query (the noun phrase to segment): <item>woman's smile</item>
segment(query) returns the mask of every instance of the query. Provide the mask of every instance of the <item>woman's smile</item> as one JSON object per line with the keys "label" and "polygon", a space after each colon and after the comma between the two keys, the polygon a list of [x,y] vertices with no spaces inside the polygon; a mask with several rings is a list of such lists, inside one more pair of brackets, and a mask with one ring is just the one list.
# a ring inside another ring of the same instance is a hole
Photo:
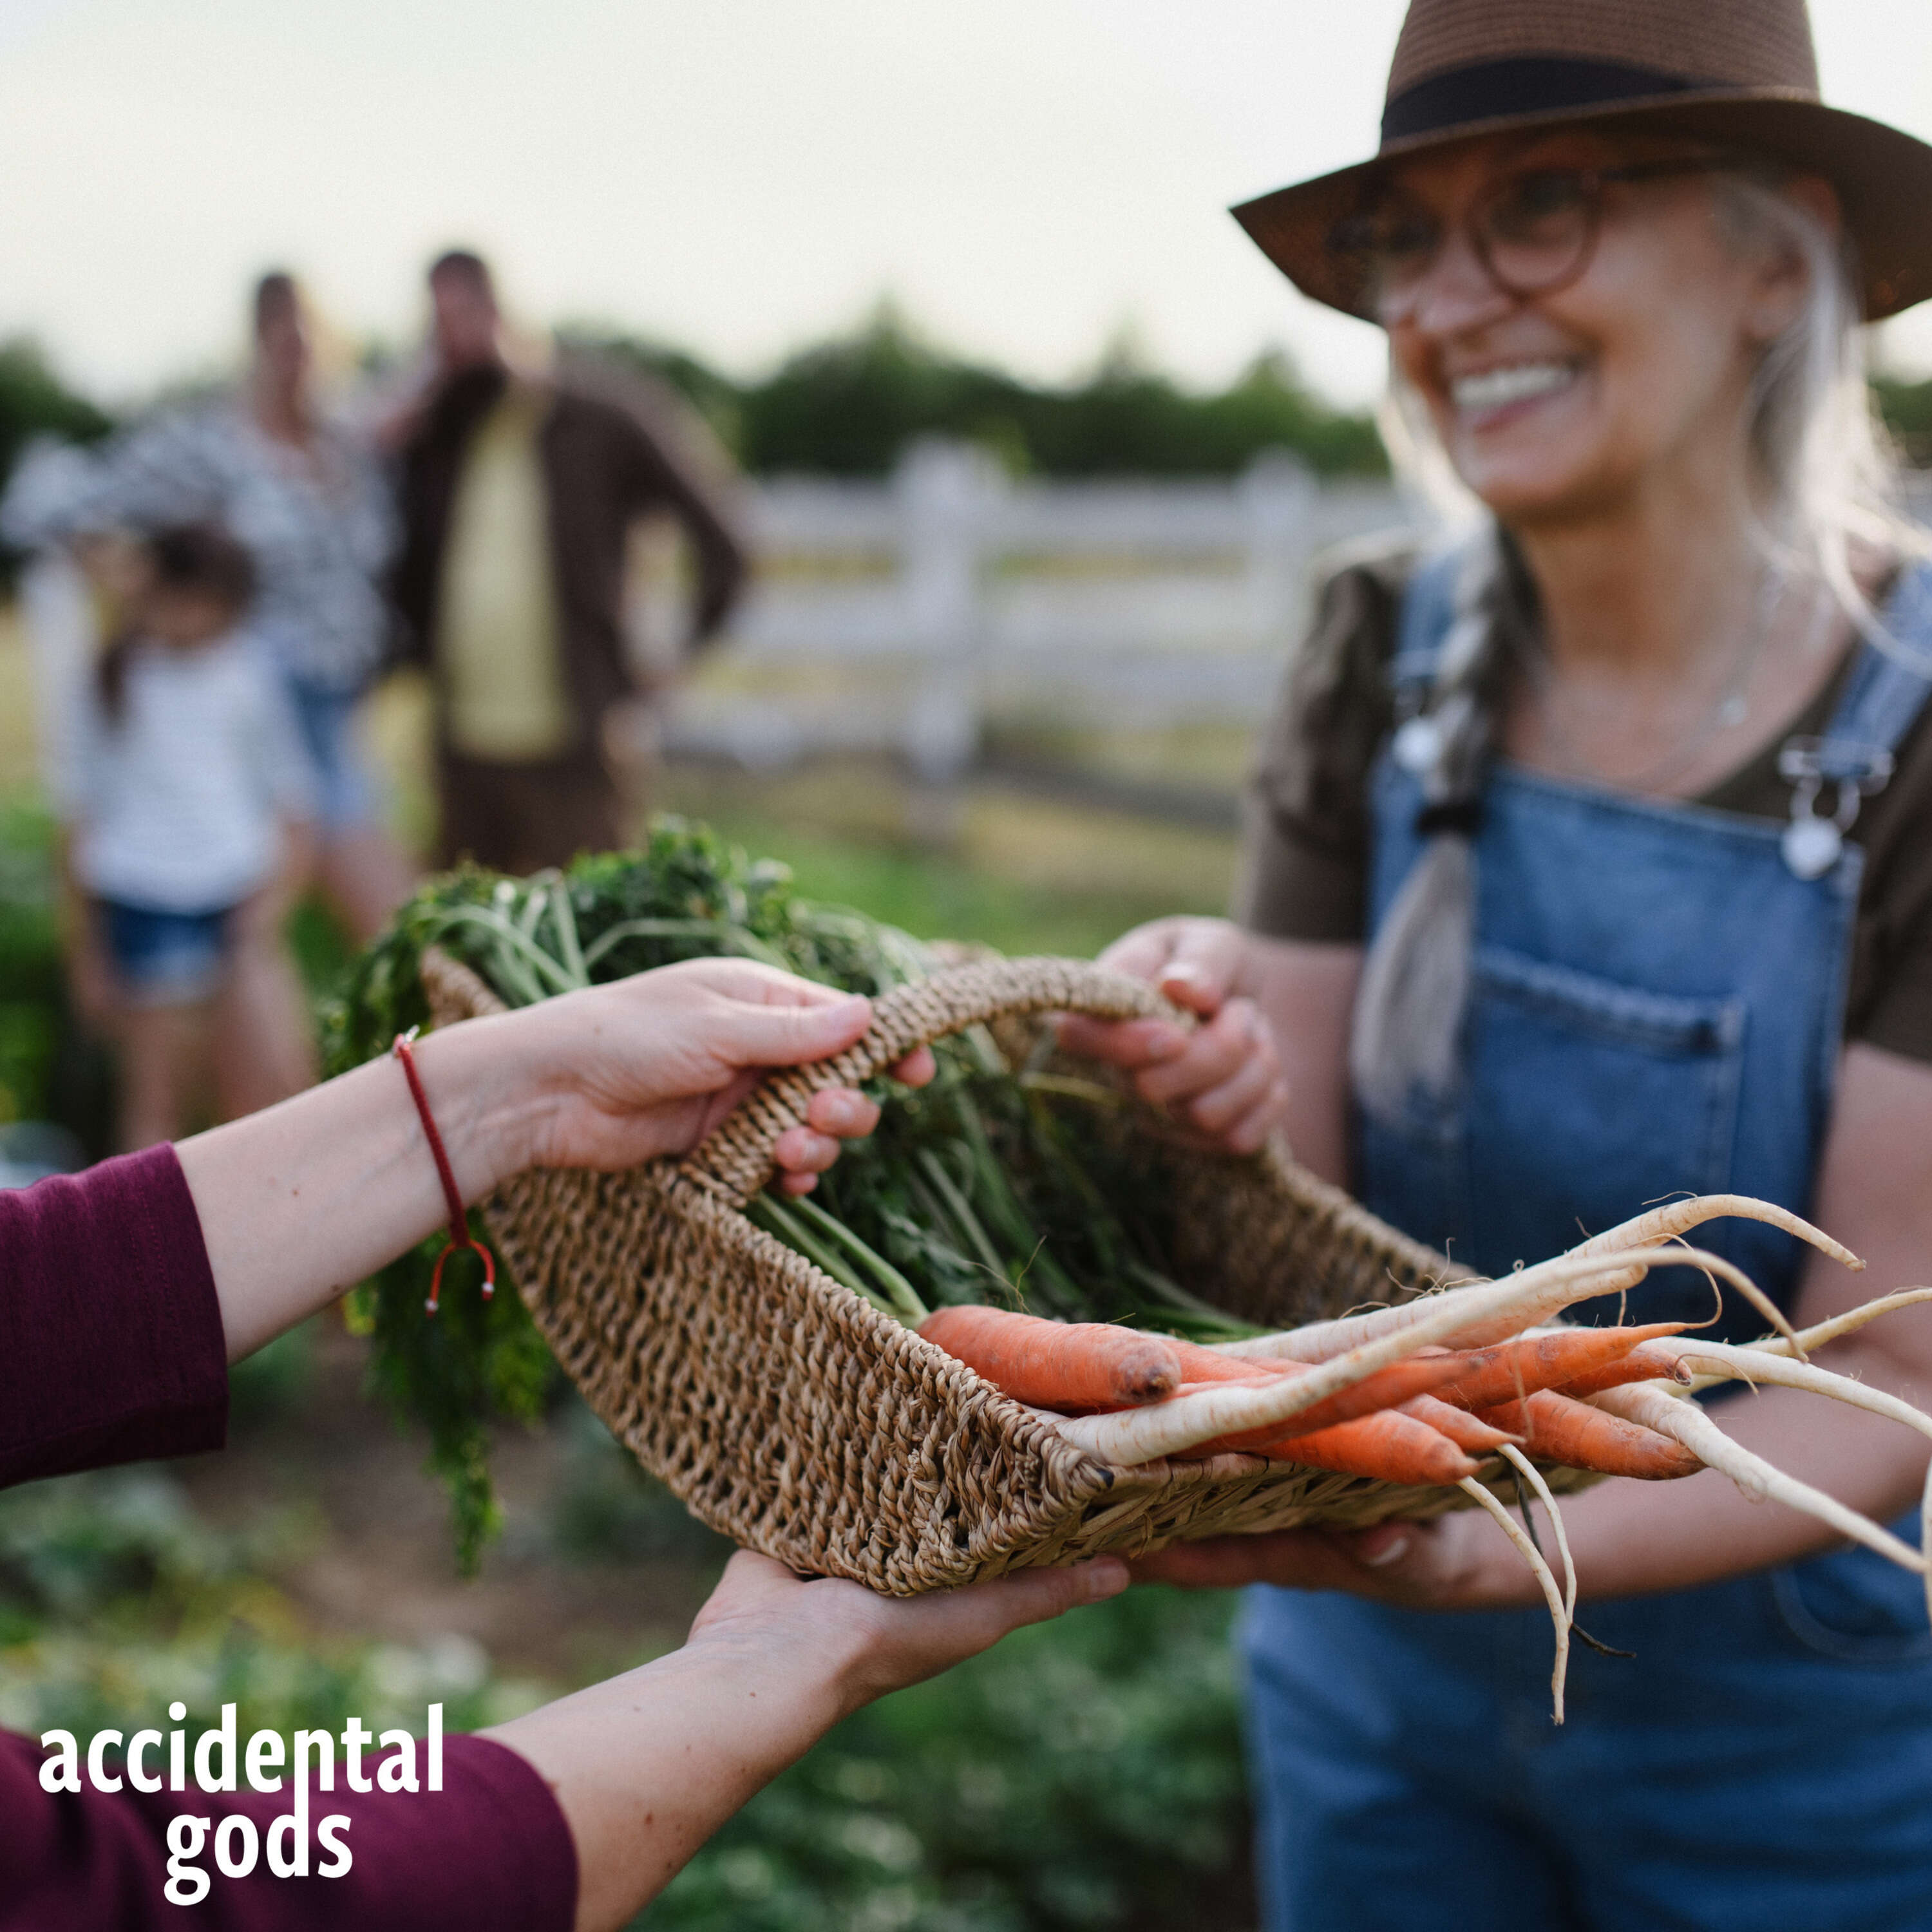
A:
{"label": "woman's smile", "polygon": [[1451,376],[1448,385],[1449,399],[1462,425],[1477,434],[1515,419],[1532,406],[1570,388],[1583,373],[1582,363],[1573,359],[1538,358],[1501,364],[1478,371]]}
{"label": "woman's smile", "polygon": [[1532,311],[1492,321],[1431,344],[1412,338],[1406,347],[1412,380],[1427,404],[1439,440],[1466,484],[1495,506],[1506,504],[1516,515],[1544,516],[1592,490],[1615,445],[1622,408],[1606,411],[1606,398],[1621,390],[1611,352],[1616,346]]}

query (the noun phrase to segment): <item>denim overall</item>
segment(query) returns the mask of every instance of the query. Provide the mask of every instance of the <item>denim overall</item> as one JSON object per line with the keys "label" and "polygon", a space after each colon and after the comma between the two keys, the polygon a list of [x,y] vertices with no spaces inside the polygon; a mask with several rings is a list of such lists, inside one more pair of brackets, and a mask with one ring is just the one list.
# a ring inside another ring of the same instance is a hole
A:
{"label": "denim overall", "polygon": [[[1588,1605],[1585,1628],[1634,1660],[1572,1648],[1566,1725],[1553,1727],[1548,1708],[1551,1633],[1545,1612],[1413,1613],[1336,1594],[1254,1590],[1244,1622],[1266,1924],[1272,1932],[1664,1932],[1678,1927],[1768,1932],[1891,1932],[1932,1927],[1932,1641],[1920,1580],[1855,1549],[1672,1595]],[[1868,646],[1854,667],[1825,740],[1789,742],[1782,768],[1798,779],[1791,827],[1685,804],[1630,798],[1499,765],[1486,779],[1476,836],[1476,952],[1460,1093],[1394,1124],[1365,1122],[1357,1145],[1358,1187],[1376,1213],[1488,1274],[1550,1256],[1676,1192],[1740,1191],[1807,1209],[1828,1115],[1862,854],[1812,809],[1838,783],[1843,822],[1890,770],[1889,754],[1926,699],[1926,682]],[[1375,772],[1371,920],[1382,920],[1418,852],[1419,782],[1384,748]],[[1453,559],[1420,572],[1406,599],[1395,669],[1399,698],[1426,690],[1450,617]],[[1697,1232],[1788,1305],[1801,1258],[1790,1238],[1751,1223],[1718,1222]],[[1630,1292],[1630,1319],[1710,1314],[1710,1286],[1679,1269]],[[1894,635],[1932,652],[1932,571],[1906,576],[1886,616]],[[1733,1336],[1762,1331],[1748,1309],[1728,1318]]]}

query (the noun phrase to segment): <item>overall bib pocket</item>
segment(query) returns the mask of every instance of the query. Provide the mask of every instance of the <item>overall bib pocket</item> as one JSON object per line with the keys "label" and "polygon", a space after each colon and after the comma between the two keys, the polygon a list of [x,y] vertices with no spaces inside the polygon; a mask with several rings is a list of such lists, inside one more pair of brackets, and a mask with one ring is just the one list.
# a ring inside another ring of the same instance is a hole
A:
{"label": "overall bib pocket", "polygon": [[[1478,950],[1469,1019],[1471,1080],[1463,1115],[1481,1126],[1466,1155],[1477,1264],[1492,1274],[1552,1255],[1671,1195],[1722,1192],[1731,1186],[1745,1034],[1744,1003],[1732,995],[1701,998],[1659,994],[1492,945]],[[1618,1138],[1614,1159],[1604,1158],[1606,1132]]]}

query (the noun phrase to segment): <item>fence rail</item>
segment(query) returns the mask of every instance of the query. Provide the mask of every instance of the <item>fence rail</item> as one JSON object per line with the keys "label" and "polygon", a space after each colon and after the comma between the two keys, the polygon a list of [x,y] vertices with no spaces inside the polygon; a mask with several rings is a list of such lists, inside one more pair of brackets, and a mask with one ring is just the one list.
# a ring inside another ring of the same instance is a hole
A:
{"label": "fence rail", "polygon": [[885,484],[780,479],[752,493],[748,515],[761,575],[724,646],[674,706],[666,734],[671,747],[772,767],[826,751],[885,751],[902,757],[926,783],[952,783],[971,766],[991,719],[1132,728],[1252,720],[1268,703],[1306,611],[1311,560],[1324,547],[1410,520],[1402,499],[1385,484],[1319,484],[1292,458],[1269,455],[1232,482],[1013,483],[970,447],[928,442],[916,448]]}

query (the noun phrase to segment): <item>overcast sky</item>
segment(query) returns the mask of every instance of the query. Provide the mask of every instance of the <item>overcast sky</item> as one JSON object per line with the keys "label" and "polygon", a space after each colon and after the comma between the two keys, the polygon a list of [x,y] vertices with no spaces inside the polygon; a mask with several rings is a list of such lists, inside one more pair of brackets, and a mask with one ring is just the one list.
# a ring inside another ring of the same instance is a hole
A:
{"label": "overcast sky", "polygon": [[[607,320],[687,346],[741,374],[856,320],[886,291],[941,340],[1042,378],[1076,375],[1126,326],[1156,361],[1198,381],[1222,380],[1264,345],[1285,344],[1332,393],[1360,400],[1377,386],[1381,356],[1374,332],[1307,305],[1262,260],[1224,212],[1226,204],[1368,152],[1402,0],[0,0],[0,334],[34,334],[74,378],[118,398],[234,354],[242,291],[264,265],[294,266],[352,332],[404,338],[418,326],[420,267],[438,247],[463,239],[494,255],[517,306],[534,320]],[[1814,0],[1827,97],[1932,138],[1926,0]],[[1912,373],[1932,369],[1932,319],[1893,326],[1886,352]]]}

